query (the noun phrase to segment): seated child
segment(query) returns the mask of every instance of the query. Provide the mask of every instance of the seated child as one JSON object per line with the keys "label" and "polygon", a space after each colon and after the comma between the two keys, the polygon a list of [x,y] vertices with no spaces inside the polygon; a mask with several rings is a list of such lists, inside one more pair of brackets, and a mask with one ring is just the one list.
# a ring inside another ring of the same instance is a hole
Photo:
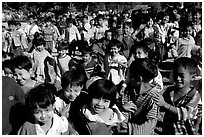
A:
{"label": "seated child", "polygon": [[32,67],[32,63],[28,57],[24,56],[18,56],[13,59],[13,66],[12,70],[14,74],[14,77],[19,85],[20,85],[24,92],[26,93],[32,88],[38,85],[40,83],[38,82],[37,81],[32,79],[31,77],[33,73]]}
{"label": "seated child", "polygon": [[55,87],[52,85],[47,83],[38,86],[35,88],[31,89],[28,93],[26,97],[26,105],[28,109],[30,112],[32,118],[28,121],[24,123],[18,132],[18,135],[59,135],[68,133],[68,122],[66,118],[67,117],[60,117],[56,114],[54,112],[54,106],[55,98],[54,94],[56,91]]}
{"label": "seated child", "polygon": [[109,80],[102,79],[98,79],[89,86],[88,90],[89,100],[87,104],[83,105],[82,110],[82,114],[90,129],[92,134],[105,134],[109,132],[107,131],[101,131],[97,133],[94,131],[92,131],[96,128],[92,128],[89,124],[90,122],[103,123],[108,126],[117,126],[117,124],[122,122],[125,118],[115,104],[117,91],[117,87]]}
{"label": "seated child", "polygon": [[198,128],[201,121],[200,120],[201,116],[202,115],[197,115],[203,111],[199,108],[199,104],[201,105],[200,100],[201,102],[201,97],[199,93],[196,88],[191,85],[191,81],[194,77],[196,73],[196,69],[197,65],[195,61],[193,59],[186,57],[181,57],[177,59],[176,59],[173,66],[173,80],[175,84],[175,85],[169,87],[164,91],[163,96],[160,96],[160,100],[159,104],[161,107],[165,112],[163,123],[164,123],[162,129],[162,134],[169,135],[182,135],[197,134],[198,129],[195,128]]}

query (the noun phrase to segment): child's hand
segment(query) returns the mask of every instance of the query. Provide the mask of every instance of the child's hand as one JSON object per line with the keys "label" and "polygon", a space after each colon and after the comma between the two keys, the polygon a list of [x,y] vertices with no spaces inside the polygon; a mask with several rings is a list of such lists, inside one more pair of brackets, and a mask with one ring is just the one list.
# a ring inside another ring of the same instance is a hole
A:
{"label": "child's hand", "polygon": [[159,100],[159,106],[164,106],[166,102],[165,103],[164,99],[162,95],[160,95]]}
{"label": "child's hand", "polygon": [[133,112],[133,113],[137,110],[137,106],[131,101],[127,102],[127,103],[123,105],[123,107],[126,111]]}

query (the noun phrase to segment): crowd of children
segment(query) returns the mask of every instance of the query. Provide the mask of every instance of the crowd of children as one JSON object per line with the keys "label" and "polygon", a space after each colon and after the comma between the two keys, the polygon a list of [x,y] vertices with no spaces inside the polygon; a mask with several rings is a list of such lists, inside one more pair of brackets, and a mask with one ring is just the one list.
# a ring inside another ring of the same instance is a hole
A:
{"label": "crowd of children", "polygon": [[[155,131],[160,113],[164,113],[162,129],[160,134],[169,135],[183,135],[202,134],[202,73],[201,75],[202,63],[201,57],[202,43],[201,13],[195,11],[193,20],[187,20],[184,24],[182,15],[184,11],[174,6],[171,10],[167,9],[159,12],[156,15],[139,11],[132,11],[132,15],[127,11],[117,14],[104,15],[100,14],[84,15],[77,18],[72,14],[68,17],[66,13],[60,18],[59,22],[53,22],[52,16],[47,17],[43,20],[38,20],[33,16],[29,16],[29,23],[22,29],[20,22],[12,20],[8,22],[8,29],[3,25],[2,30],[2,111],[2,134],[35,135],[151,135],[156,134]],[[172,60],[171,73],[168,78],[171,85],[164,85],[164,76],[160,67],[167,60]]]}

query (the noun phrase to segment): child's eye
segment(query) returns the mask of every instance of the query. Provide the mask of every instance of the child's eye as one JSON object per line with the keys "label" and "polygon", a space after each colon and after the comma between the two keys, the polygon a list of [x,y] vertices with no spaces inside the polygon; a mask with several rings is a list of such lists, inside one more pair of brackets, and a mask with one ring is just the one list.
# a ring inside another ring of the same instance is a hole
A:
{"label": "child's eye", "polygon": [[34,111],[34,114],[39,114],[41,112],[37,111]]}
{"label": "child's eye", "polygon": [[106,103],[110,102],[110,100],[104,100],[105,104]]}

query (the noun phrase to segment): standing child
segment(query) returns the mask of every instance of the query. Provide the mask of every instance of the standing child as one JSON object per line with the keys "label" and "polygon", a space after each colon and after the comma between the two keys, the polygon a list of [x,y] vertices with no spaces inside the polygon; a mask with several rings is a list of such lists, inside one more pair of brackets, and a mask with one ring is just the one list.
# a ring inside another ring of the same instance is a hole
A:
{"label": "standing child", "polygon": [[124,81],[125,77],[125,70],[127,67],[127,58],[126,60],[125,56],[121,55],[120,52],[122,44],[120,41],[114,39],[114,40],[111,41],[110,46],[110,50],[111,48],[110,52],[112,53],[106,55],[104,62],[104,66],[106,74],[106,78],[112,80],[114,84],[118,85],[119,84],[123,81]]}
{"label": "standing child", "polygon": [[59,56],[57,58],[57,65],[59,68],[61,76],[67,71],[69,70],[69,65],[68,65],[71,59],[71,57],[67,54],[68,44],[67,42],[63,41],[59,43],[58,48]]}
{"label": "standing child", "polygon": [[164,108],[165,113],[163,121],[164,123],[162,129],[163,127],[162,133],[165,135],[182,135],[195,134],[196,129],[195,128],[198,123],[195,122],[195,117],[198,112],[198,103],[201,97],[199,93],[195,88],[191,86],[191,79],[195,76],[196,72],[195,72],[197,65],[194,60],[186,57],[182,57],[175,60],[173,68],[173,79],[175,83],[175,85],[167,88],[163,94],[163,96],[160,96],[160,103],[159,105],[163,108]]}
{"label": "standing child", "polygon": [[37,85],[39,84],[39,82],[35,80],[34,81],[31,77],[33,73],[32,67],[32,63],[30,59],[28,57],[24,56],[19,56],[15,58],[14,58],[12,62],[13,63],[12,70],[13,68],[14,77],[19,85],[20,85],[24,92],[26,93],[31,89]]}
{"label": "standing child", "polygon": [[83,61],[84,61],[82,65],[83,65],[88,79],[89,79],[97,65],[97,62],[95,62],[92,56],[92,52],[93,52],[91,48],[92,47],[88,47],[84,49],[83,52]]}
{"label": "standing child", "polygon": [[[104,79],[99,79],[94,82],[89,86],[88,90],[89,96],[88,100],[89,100],[87,104],[83,105],[81,112],[82,114],[82,118],[84,118],[84,121],[90,129],[90,134],[100,134],[104,135],[107,134],[111,134],[110,129],[107,127],[113,126],[117,126],[117,124],[122,122],[125,118],[115,104],[117,91],[117,87],[114,85],[112,81]],[[97,133],[97,127],[99,131]]]}
{"label": "standing child", "polygon": [[33,62],[34,66],[33,64],[33,70],[37,81],[42,82],[44,82],[45,78],[44,69],[44,61],[47,56],[52,57],[50,53],[46,50],[44,46],[45,46],[45,42],[43,38],[38,38],[40,39],[37,39],[34,43],[36,47],[31,53],[27,53],[27,56],[31,58]]}
{"label": "standing child", "polygon": [[190,25],[186,25],[186,27],[184,27],[183,33],[182,37],[177,40],[176,42],[175,51],[176,49],[178,56],[177,54],[178,59],[180,57],[189,57],[190,59],[191,55],[191,50],[195,47],[196,47],[194,38],[190,35],[192,35],[192,26]]}
{"label": "standing child", "polygon": [[154,133],[154,129],[156,125],[157,122],[159,98],[158,90],[156,86],[152,84],[150,84],[150,82],[153,78],[157,76],[158,70],[158,69],[153,61],[149,59],[143,58],[145,59],[139,59],[133,62],[130,67],[130,73],[129,77],[130,81],[128,85],[127,89],[122,99],[122,107],[127,118],[128,118],[128,122],[129,134],[134,135],[149,135]]}
{"label": "standing child", "polygon": [[31,89],[28,93],[26,97],[26,105],[31,115],[31,119],[24,123],[17,133],[20,135],[56,135],[67,134],[68,132],[68,122],[66,118],[67,117],[60,117],[56,114],[54,112],[54,106],[55,98],[54,94],[56,91],[55,87],[53,85],[46,83],[48,84],[43,84],[38,86],[38,87]]}

